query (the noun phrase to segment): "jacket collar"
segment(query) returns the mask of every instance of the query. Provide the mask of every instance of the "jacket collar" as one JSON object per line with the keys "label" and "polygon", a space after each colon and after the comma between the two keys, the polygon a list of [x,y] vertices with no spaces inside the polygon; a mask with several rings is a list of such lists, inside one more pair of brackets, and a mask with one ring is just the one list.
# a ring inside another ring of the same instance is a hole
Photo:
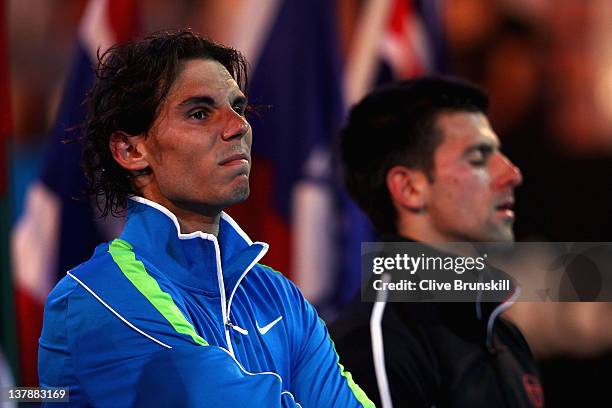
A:
{"label": "jacket collar", "polygon": [[[521,289],[515,285],[512,279],[504,272],[489,265],[486,271],[497,278],[510,279],[511,285],[506,297],[502,302],[485,301],[465,302],[441,302],[421,303],[415,308],[413,303],[393,303],[394,308],[406,319],[415,319],[414,313],[421,313],[425,316],[430,316],[431,312],[446,325],[467,338],[478,339],[485,339],[485,344],[489,349],[493,349],[492,331],[497,318],[514,303],[520,294]],[[419,242],[399,235],[384,234],[380,237],[380,241],[387,242]],[[439,254],[445,256],[456,256],[452,254],[442,252],[426,244],[421,243],[425,251],[431,254]]]}
{"label": "jacket collar", "polygon": [[[253,242],[231,217],[222,211],[218,237],[211,234],[198,231],[187,234],[181,233],[177,217],[162,205],[141,197],[133,196],[128,206],[126,226],[120,237],[132,245],[137,256],[148,261],[163,274],[174,282],[212,294],[219,294],[219,287],[225,287],[230,293],[245,274],[264,256],[268,249],[268,244],[261,242]],[[218,277],[223,276],[223,284],[219,286]]]}

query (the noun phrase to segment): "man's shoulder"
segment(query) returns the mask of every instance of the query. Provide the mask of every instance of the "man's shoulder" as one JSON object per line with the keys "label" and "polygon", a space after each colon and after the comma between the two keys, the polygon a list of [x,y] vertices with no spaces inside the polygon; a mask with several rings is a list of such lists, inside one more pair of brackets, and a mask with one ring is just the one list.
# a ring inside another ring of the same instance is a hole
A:
{"label": "man's shoulder", "polygon": [[315,309],[308,301],[297,286],[288,278],[278,271],[268,266],[261,264],[256,264],[246,277],[245,281],[240,285],[246,289],[248,295],[252,302],[261,303],[265,303],[267,308],[273,308],[284,315],[284,320],[291,320],[296,319],[301,322],[317,320],[317,313]]}
{"label": "man's shoulder", "polygon": [[[430,326],[435,325],[438,319],[435,314],[427,304],[417,303],[385,303],[382,313],[380,324],[381,330],[387,335],[393,337],[415,337]],[[331,331],[334,337],[346,337],[352,340],[357,333],[369,333],[371,329],[371,320],[375,303],[362,301],[359,292],[342,310],[331,326]],[[384,304],[378,303],[378,309]]]}
{"label": "man's shoulder", "polygon": [[107,311],[112,311],[115,315],[122,312],[138,320],[140,315],[139,311],[148,310],[148,308],[131,307],[137,304],[141,306],[148,306],[146,300],[134,286],[125,276],[109,251],[110,242],[99,245],[88,260],[67,271],[65,276],[58,282],[47,298],[45,309],[45,315],[59,312],[64,313],[74,321],[80,321],[94,315],[110,316],[113,320],[115,317]]}
{"label": "man's shoulder", "polygon": [[89,260],[67,272],[65,276],[59,280],[47,297],[44,310],[44,322],[40,341],[42,346],[46,344],[64,344],[66,348],[71,338],[77,337],[84,322],[89,320],[101,322],[105,315],[97,301],[88,291],[83,284],[84,276],[91,275],[96,271],[100,271],[104,264],[111,266],[104,259],[103,250],[99,253],[101,245]]}
{"label": "man's shoulder", "polygon": [[[355,380],[375,402],[380,403],[374,364],[376,350],[384,349],[385,372],[396,401],[409,402],[416,406],[422,406],[427,399],[428,390],[433,389],[436,383],[438,362],[429,345],[431,338],[423,334],[424,323],[418,322],[411,322],[407,325],[393,303],[386,304],[362,302],[358,294],[346,307],[330,327],[330,334],[336,345],[342,364],[352,373]],[[381,305],[385,306],[380,321],[372,320],[372,316],[380,312]]]}
{"label": "man's shoulder", "polygon": [[270,266],[260,263],[256,263],[251,271],[266,276],[272,279],[285,280],[287,279],[283,273],[277,270]]}
{"label": "man's shoulder", "polygon": [[514,353],[517,358],[521,358],[525,361],[532,363],[535,371],[536,368],[534,363],[533,365],[534,358],[530,347],[522,332],[520,330],[512,321],[504,317],[500,317],[496,323],[495,327],[495,331],[501,341]]}
{"label": "man's shoulder", "polygon": [[[346,337],[349,338],[358,333],[368,333],[370,329],[370,319],[373,303],[362,302],[359,293],[351,299],[351,301],[344,306],[336,318],[330,326],[330,331],[331,335],[334,340]],[[364,340],[360,335],[359,340]],[[365,338],[365,339],[369,340],[369,336]]]}
{"label": "man's shoulder", "polygon": [[96,247],[92,255],[89,259],[75,267],[70,269],[67,274],[78,278],[90,274],[95,273],[108,268],[115,264],[108,250],[110,242],[100,244]]}
{"label": "man's shoulder", "polygon": [[[375,324],[381,331],[387,345],[389,354],[403,353],[404,350],[409,350],[411,354],[419,354],[429,347],[429,338],[427,330],[427,322],[423,321],[423,316],[409,321],[405,321],[406,316],[402,315],[396,304],[390,303],[385,304],[381,319],[376,323],[372,323],[372,317],[375,313],[374,308],[376,304],[369,302],[362,302],[358,294],[343,310],[331,325],[330,330],[331,336],[340,348],[353,348],[359,353],[358,349],[371,350],[371,343],[372,325]],[[418,312],[414,311],[412,316],[419,316]]]}
{"label": "man's shoulder", "polygon": [[56,312],[62,312],[67,306],[68,300],[71,296],[79,287],[78,283],[70,276],[67,275],[58,281],[47,297],[45,304],[45,315]]}
{"label": "man's shoulder", "polygon": [[108,247],[108,243],[105,243],[98,246],[95,250],[91,258],[77,266],[69,270],[57,283],[49,294],[46,303],[48,304],[62,302],[71,296],[80,286],[78,282],[78,277],[98,271],[102,268],[110,266],[112,264],[112,260],[107,251]]}
{"label": "man's shoulder", "polygon": [[249,278],[252,280],[256,280],[262,284],[268,287],[271,285],[276,288],[284,290],[293,294],[300,293],[299,290],[295,284],[281,272],[268,265],[257,263],[252,269],[249,274]]}

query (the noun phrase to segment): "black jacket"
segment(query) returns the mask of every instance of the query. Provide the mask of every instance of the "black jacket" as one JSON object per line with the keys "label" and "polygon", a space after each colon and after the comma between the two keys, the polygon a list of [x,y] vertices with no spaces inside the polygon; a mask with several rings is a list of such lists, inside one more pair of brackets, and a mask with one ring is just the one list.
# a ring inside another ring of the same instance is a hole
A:
{"label": "black jacket", "polygon": [[[508,306],[497,303],[386,303],[381,323],[384,349],[385,370],[394,407],[543,407],[543,395],[536,366],[528,345],[520,332],[513,324],[496,315]],[[357,297],[345,310],[331,327],[331,335],[335,342],[340,361],[378,407],[381,403],[373,360],[370,321],[373,303],[361,303]],[[487,324],[492,327],[488,335]]]}

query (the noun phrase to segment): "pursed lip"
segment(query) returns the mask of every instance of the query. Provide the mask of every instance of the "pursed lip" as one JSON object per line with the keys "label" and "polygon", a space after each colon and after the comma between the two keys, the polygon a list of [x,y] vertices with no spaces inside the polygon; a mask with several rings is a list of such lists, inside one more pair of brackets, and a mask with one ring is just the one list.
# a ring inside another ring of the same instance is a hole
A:
{"label": "pursed lip", "polygon": [[250,160],[248,155],[244,153],[237,153],[227,157],[221,161],[220,160],[219,165],[228,165],[239,164],[244,161],[249,162]]}

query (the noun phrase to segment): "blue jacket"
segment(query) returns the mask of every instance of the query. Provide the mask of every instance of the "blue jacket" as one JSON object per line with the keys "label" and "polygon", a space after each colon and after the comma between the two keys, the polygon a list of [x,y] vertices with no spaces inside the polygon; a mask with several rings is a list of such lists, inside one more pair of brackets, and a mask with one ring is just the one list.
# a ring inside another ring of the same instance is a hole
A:
{"label": "blue jacket", "polygon": [[48,297],[39,348],[39,374],[41,386],[69,386],[71,405],[110,407],[139,406],[233,407],[238,406],[293,407],[357,407],[374,406],[341,365],[325,326],[314,309],[291,282],[272,269],[258,263],[268,249],[268,244],[252,241],[227,214],[222,214],[218,237],[200,232],[181,234],[176,217],[164,207],[136,196],[130,204],[125,228],[120,238],[99,246],[90,260],[68,272]]}

